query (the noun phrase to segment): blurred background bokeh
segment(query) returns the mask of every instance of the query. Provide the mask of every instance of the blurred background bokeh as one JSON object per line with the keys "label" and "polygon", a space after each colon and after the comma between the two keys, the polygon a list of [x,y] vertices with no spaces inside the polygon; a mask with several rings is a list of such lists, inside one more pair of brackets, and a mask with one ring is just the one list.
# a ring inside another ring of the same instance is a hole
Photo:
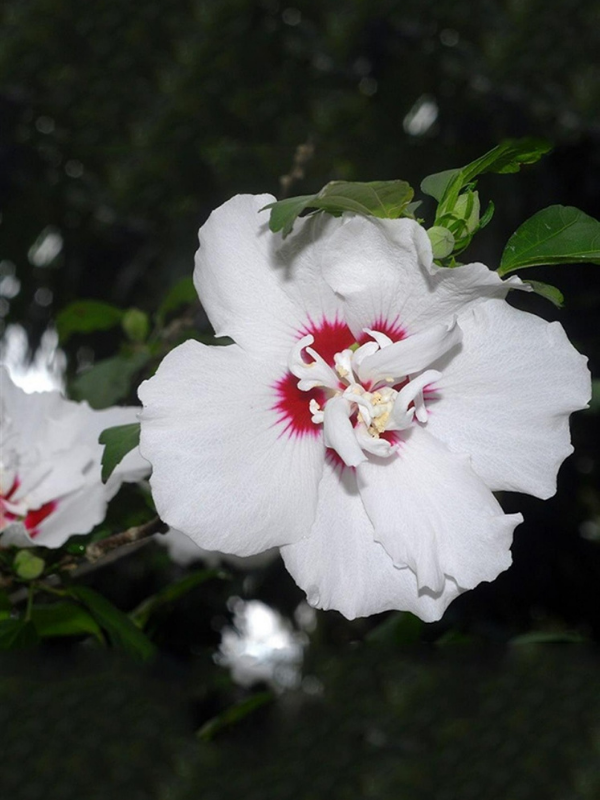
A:
{"label": "blurred background bokeh", "polygon": [[[316,191],[329,180],[406,179],[416,188],[429,173],[465,164],[508,137],[540,135],[555,144],[551,155],[518,175],[484,176],[478,185],[484,207],[491,198],[497,207],[493,222],[475,239],[466,256],[496,268],[508,237],[528,216],[553,203],[575,206],[600,219],[600,3],[596,0],[327,0],[162,0],[3,0],[0,33],[0,327],[4,336],[3,355],[18,372],[33,357],[42,372],[57,343],[52,321],[75,299],[88,298],[154,313],[171,286],[191,272],[198,228],[213,208],[237,192],[301,194]],[[526,521],[516,529],[511,570],[453,602],[441,623],[425,626],[403,614],[349,622],[334,612],[312,616],[278,559],[244,570],[232,564],[230,581],[207,581],[156,621],[154,636],[161,649],[161,679],[177,693],[175,730],[199,727],[248,691],[228,674],[232,648],[213,661],[224,629],[241,634],[251,626],[242,611],[254,600],[282,615],[268,626],[288,635],[282,694],[272,706],[255,711],[201,761],[213,780],[203,797],[230,796],[217,786],[222,764],[235,759],[244,766],[235,797],[387,797],[404,790],[406,798],[479,798],[492,766],[452,785],[470,752],[493,754],[499,742],[464,733],[486,728],[486,712],[455,716],[443,699],[475,646],[490,648],[484,671],[498,658],[511,674],[456,700],[458,709],[502,693],[523,717],[493,708],[488,719],[508,738],[522,743],[502,755],[509,766],[526,751],[535,754],[517,782],[510,784],[511,769],[484,796],[503,798],[597,798],[600,712],[586,694],[597,678],[587,649],[600,640],[600,400],[596,393],[592,408],[572,420],[575,453],[560,470],[558,495],[546,502],[516,495],[501,498],[506,511],[522,511]],[[600,266],[587,265],[532,269],[529,276],[558,285],[567,303],[561,312],[540,297],[517,298],[521,307],[563,323],[572,342],[589,357],[593,376],[600,377]],[[90,577],[90,582],[126,611],[185,570],[154,543]],[[68,380],[119,347],[117,331],[72,336],[64,345]],[[150,782],[127,797],[188,798],[199,780],[195,753],[168,790]],[[504,648],[524,646],[524,637],[574,641],[548,660],[529,654],[530,672]],[[341,777],[302,786],[302,759],[327,776],[328,735],[342,739],[344,758],[331,754]],[[139,499],[126,492],[116,502],[112,519],[137,518]],[[572,714],[582,722],[541,745],[540,732]],[[552,750],[562,754],[567,783],[547,776]],[[257,735],[262,766],[255,788],[247,782]],[[279,730],[295,744],[274,746],[270,772],[264,746]],[[211,333],[199,305],[189,310],[199,333]],[[288,679],[299,650],[304,652],[305,678]],[[367,773],[353,764],[353,752],[382,766]],[[363,699],[346,718],[350,685]],[[323,762],[307,747],[317,727]],[[436,754],[439,785],[426,770],[432,751]],[[52,380],[61,381],[61,361],[54,356]],[[57,646],[51,655],[65,660],[71,651]],[[430,714],[416,717],[417,695]],[[257,676],[258,687],[273,684],[266,672]],[[398,666],[397,695],[388,663]],[[40,693],[55,717],[60,706]],[[83,791],[75,781],[77,797],[104,796]],[[162,727],[161,709],[152,725]]]}

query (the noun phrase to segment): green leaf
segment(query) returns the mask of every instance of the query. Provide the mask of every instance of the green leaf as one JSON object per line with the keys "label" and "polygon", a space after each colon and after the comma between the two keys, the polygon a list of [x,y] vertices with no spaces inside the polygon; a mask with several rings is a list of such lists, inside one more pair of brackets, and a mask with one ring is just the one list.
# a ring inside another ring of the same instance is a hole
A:
{"label": "green leaf", "polygon": [[134,378],[150,359],[150,353],[144,350],[128,355],[122,354],[100,361],[75,379],[72,383],[70,393],[74,400],[87,400],[93,409],[102,409],[114,404],[128,395]]}
{"label": "green leaf", "polygon": [[418,201],[414,201],[407,204],[402,214],[403,217],[407,217],[415,220],[415,213],[421,205],[422,205],[423,201],[419,200]]}
{"label": "green leaf", "polygon": [[0,620],[6,619],[10,617],[12,610],[12,606],[9,599],[8,594],[4,590],[0,590]]}
{"label": "green leaf", "polygon": [[517,269],[535,266],[565,263],[600,263],[600,222],[574,207],[554,205],[540,211],[522,224],[509,240],[503,253],[498,273],[504,275]]}
{"label": "green leaf", "polygon": [[444,194],[450,183],[462,171],[459,169],[451,169],[427,176],[420,184],[421,191],[425,194],[432,197],[440,203]]}
{"label": "green leaf", "polygon": [[139,445],[140,435],[140,423],[131,423],[106,429],[102,431],[99,437],[99,443],[105,446],[102,456],[102,471],[101,476],[103,484],[106,482],[116,467],[129,452]]}
{"label": "green leaf", "polygon": [[410,204],[414,194],[413,190],[404,180],[361,182],[333,181],[329,183],[317,194],[290,198],[267,205],[262,210],[271,209],[269,227],[274,232],[281,231],[284,237],[292,231],[294,223],[300,214],[308,208],[325,211],[335,216],[339,216],[346,211],[382,218],[396,218],[402,215]]}
{"label": "green leaf", "polygon": [[317,195],[307,195],[284,199],[265,206],[262,210],[271,209],[269,225],[271,232],[277,232],[281,231],[284,237],[291,233],[294,223],[297,218],[311,203],[315,199]]}
{"label": "green leaf", "polygon": [[392,181],[356,182],[336,181],[328,183],[315,198],[315,207],[335,214],[345,211],[349,211],[372,217],[397,219],[412,200],[414,192],[408,183],[399,179]]}
{"label": "green leaf", "polygon": [[422,181],[421,188],[424,193],[429,194],[437,199],[439,204],[436,216],[436,223],[444,214],[452,212],[461,190],[475,179],[479,175],[491,172],[496,173],[509,173],[518,172],[522,165],[534,163],[551,150],[551,145],[543,140],[532,138],[506,140],[479,158],[458,170],[449,170],[429,176]]}
{"label": "green leaf", "polygon": [[543,644],[554,643],[584,643],[590,641],[586,637],[579,633],[566,631],[534,631],[511,638],[508,644],[515,645]]}
{"label": "green leaf", "polygon": [[489,200],[488,206],[483,214],[480,219],[479,224],[479,228],[480,230],[487,226],[493,217],[495,211],[495,207],[493,202]]}
{"label": "green leaf", "polygon": [[228,346],[234,343],[232,338],[225,336],[219,337],[209,334],[202,334],[195,330],[192,330],[186,334],[186,339],[190,338],[207,345],[220,347],[221,346]]}
{"label": "green leaf", "polygon": [[195,289],[192,277],[184,277],[173,285],[168,291],[157,312],[157,320],[161,325],[167,315],[184,305],[189,305],[198,302],[198,296]]}
{"label": "green leaf", "polygon": [[508,139],[461,169],[466,184],[479,175],[490,172],[503,174],[508,173],[517,173],[523,165],[527,165],[537,162],[552,149],[552,145],[545,140],[527,137],[520,139]]}
{"label": "green leaf", "polygon": [[557,308],[562,308],[564,304],[564,297],[562,293],[558,288],[546,283],[530,280],[525,280],[524,283],[528,284],[533,288],[534,292],[545,298],[554,304]]}
{"label": "green leaf", "polygon": [[32,606],[31,617],[38,635],[42,638],[65,636],[92,635],[100,641],[104,641],[102,633],[96,620],[81,606],[70,602],[60,602],[50,605]]}
{"label": "green leaf", "polygon": [[88,587],[82,586],[71,586],[66,589],[67,593],[85,606],[89,611],[101,628],[105,630],[113,646],[126,652],[131,656],[144,660],[151,658],[155,653],[155,647],[136,625],[127,616],[101,595]]}
{"label": "green leaf", "polygon": [[227,578],[227,574],[220,570],[203,569],[192,572],[181,580],[169,585],[140,604],[130,615],[131,619],[141,628],[145,627],[150,617],[160,608],[171,604],[190,591],[207,581],[214,578]]}
{"label": "green leaf", "polygon": [[72,333],[88,333],[99,330],[107,330],[120,324],[124,313],[121,309],[109,304],[93,300],[80,300],[69,305],[59,313],[56,319],[56,326],[60,341],[64,344]]}
{"label": "green leaf", "polygon": [[0,650],[7,650],[27,649],[33,647],[39,643],[39,638],[35,626],[30,620],[20,619],[5,619],[0,622]]}
{"label": "green leaf", "polygon": [[217,733],[223,729],[239,722],[259,708],[270,702],[274,699],[273,693],[269,691],[265,691],[254,694],[249,697],[230,707],[217,716],[210,720],[200,728],[197,734],[198,738],[204,741],[210,741]]}

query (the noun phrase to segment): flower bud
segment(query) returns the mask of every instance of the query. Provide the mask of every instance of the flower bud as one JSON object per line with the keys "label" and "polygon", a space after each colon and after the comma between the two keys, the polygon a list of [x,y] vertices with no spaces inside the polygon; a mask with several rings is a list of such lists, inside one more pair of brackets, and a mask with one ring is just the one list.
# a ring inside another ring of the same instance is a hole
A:
{"label": "flower bud", "polygon": [[45,566],[45,561],[41,558],[35,555],[26,549],[22,549],[16,555],[13,563],[13,567],[17,575],[24,580],[33,580],[37,578],[43,573]]}
{"label": "flower bud", "polygon": [[454,248],[455,242],[455,238],[451,231],[444,227],[440,226],[435,226],[427,230],[427,234],[431,242],[433,255],[434,259],[442,259],[450,255]]}
{"label": "flower bud", "polygon": [[144,312],[136,308],[131,308],[126,311],[122,320],[122,327],[127,336],[131,341],[141,343],[146,340],[149,330],[149,322],[148,315]]}
{"label": "flower bud", "polygon": [[475,233],[479,225],[480,215],[480,203],[477,191],[461,194],[458,198],[452,212],[454,220],[449,226],[458,241],[459,240]]}

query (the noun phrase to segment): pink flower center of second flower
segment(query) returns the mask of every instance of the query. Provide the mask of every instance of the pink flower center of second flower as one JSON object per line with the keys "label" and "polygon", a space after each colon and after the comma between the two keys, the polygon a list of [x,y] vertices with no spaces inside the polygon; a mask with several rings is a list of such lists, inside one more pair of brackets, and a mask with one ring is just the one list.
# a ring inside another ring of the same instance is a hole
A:
{"label": "pink flower center of second flower", "polygon": [[31,538],[35,538],[39,533],[39,526],[57,507],[58,501],[52,500],[35,509],[27,508],[23,502],[15,498],[20,486],[20,479],[15,475],[8,490],[4,493],[0,492],[0,532],[14,522],[22,522]]}

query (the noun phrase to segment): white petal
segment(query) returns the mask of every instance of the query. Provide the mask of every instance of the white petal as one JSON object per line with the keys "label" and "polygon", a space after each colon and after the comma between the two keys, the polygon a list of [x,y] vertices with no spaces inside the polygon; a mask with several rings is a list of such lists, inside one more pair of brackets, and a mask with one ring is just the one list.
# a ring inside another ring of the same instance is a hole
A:
{"label": "white petal", "polygon": [[[116,406],[94,411],[86,402],[77,403],[63,399],[60,410],[53,418],[48,420],[46,428],[38,431],[38,436],[43,438],[44,444],[52,453],[54,461],[53,481],[62,476],[66,484],[65,470],[57,458],[68,458],[71,462],[75,462],[75,455],[84,445],[90,455],[88,468],[85,472],[85,483],[90,487],[93,483],[89,476],[93,472],[95,482],[101,483],[101,461],[104,447],[98,441],[100,435],[105,429],[138,422],[141,406]],[[117,493],[123,482],[137,482],[148,476],[151,467],[136,447],[126,455],[116,467],[102,490],[107,502]],[[72,478],[64,491],[57,488],[52,495],[43,500],[55,498],[67,491],[76,489],[77,485]]]}
{"label": "white petal", "polygon": [[462,336],[460,328],[454,322],[450,325],[437,325],[392,344],[365,358],[362,362],[359,369],[359,375],[363,383],[369,380],[376,383],[390,377],[400,378],[420,371],[427,367],[435,360],[454,348],[460,343]]}
{"label": "white petal", "polygon": [[[23,444],[23,450],[32,449],[39,444],[40,421],[61,412],[66,401],[58,391],[27,393],[13,383],[6,368],[0,364],[0,404],[2,412],[1,421],[3,425],[12,424],[19,434],[19,439]],[[70,405],[76,406],[74,402]]]}
{"label": "white petal", "polygon": [[89,481],[85,488],[71,493],[58,500],[56,509],[37,526],[38,533],[30,536],[31,544],[52,548],[60,547],[70,536],[89,533],[93,528],[103,520],[106,514],[108,500],[104,486],[100,479],[100,470],[98,466],[89,477]]}
{"label": "white petal", "polygon": [[459,319],[464,335],[462,350],[451,361],[438,367],[444,375],[435,384],[439,399],[430,404],[428,430],[455,451],[469,454],[474,469],[492,490],[516,490],[547,498],[556,492],[556,476],[561,463],[572,452],[568,421],[569,413],[586,407],[591,395],[591,382],[585,359],[569,342],[561,325],[515,309],[500,301],[489,301]]}
{"label": "white petal", "polygon": [[433,264],[430,243],[423,227],[413,220],[383,220],[356,216],[333,232],[324,245],[323,274],[332,287],[345,301],[345,316],[357,337],[364,328],[376,328],[379,320],[400,326],[408,334],[413,334],[440,323],[449,323],[459,313],[470,305],[491,297],[504,297],[510,288],[524,288],[519,278],[502,281],[497,274],[482,264],[471,264],[451,269],[437,267]]}
{"label": "white petal", "polygon": [[217,568],[222,563],[227,564],[242,570],[252,570],[264,567],[278,556],[277,548],[246,558],[223,554],[215,551],[207,551],[197,545],[192,539],[181,532],[171,528],[164,534],[157,534],[152,538],[160,545],[166,547],[173,562],[181,566],[186,567],[196,561],[202,560],[209,568]]}
{"label": "white petal", "polygon": [[490,491],[470,467],[467,458],[452,453],[425,430],[415,426],[406,432],[396,455],[386,461],[371,459],[357,468],[358,482],[362,499],[375,530],[375,539],[381,543],[396,565],[407,565],[416,573],[419,586],[438,592],[443,589],[447,578],[452,578],[461,588],[470,589],[482,581],[491,581],[511,564],[510,548],[513,529],[522,519],[521,515],[504,515],[500,506]]}
{"label": "white petal", "polygon": [[64,451],[44,453],[44,458],[36,465],[19,473],[21,483],[13,495],[13,499],[17,501],[24,499],[30,509],[36,509],[48,502],[80,489],[86,485],[86,477],[84,473],[92,468],[94,463],[94,456],[93,449],[85,445],[75,445]]}
{"label": "white petal", "polygon": [[363,361],[367,358],[378,352],[381,345],[375,341],[369,341],[362,345],[354,352],[350,351],[352,354],[350,358],[352,370],[356,375],[360,374],[360,367]]}
{"label": "white petal", "polygon": [[230,336],[242,347],[255,355],[285,359],[294,341],[311,319],[317,325],[325,315],[332,320],[341,309],[341,303],[320,275],[319,238],[324,230],[339,226],[341,222],[332,218],[328,220],[297,220],[293,234],[284,241],[268,229],[268,211],[260,213],[260,209],[275,199],[269,195],[238,195],[214,211],[199,232],[200,247],[196,254],[194,281],[201,301],[218,336]]}
{"label": "white petal", "polygon": [[[0,368],[0,436],[2,444],[0,462],[10,478],[18,477],[20,487],[16,495],[22,497],[45,479],[58,481],[59,491],[64,492],[75,476],[67,464],[60,464],[60,469],[53,475],[57,445],[52,444],[49,428],[51,424],[50,417],[66,415],[71,423],[77,411],[77,404],[68,402],[57,392],[26,393],[14,384],[4,368]],[[74,442],[71,434],[67,439],[59,442],[60,450],[72,449]],[[77,466],[77,471],[90,461],[88,452]],[[63,453],[68,462],[80,461],[81,450],[74,459],[69,459],[68,452]],[[69,474],[61,477],[65,469]],[[44,497],[40,502],[45,502],[48,498]]]}
{"label": "white petal", "polygon": [[[14,544],[20,547],[43,546],[50,548],[59,548],[73,535],[87,534],[105,518],[108,498],[105,486],[101,483],[100,467],[98,462],[86,471],[84,484],[74,484],[70,491],[60,496],[53,492],[48,492],[49,497],[42,502],[33,502],[29,510],[35,511],[47,502],[52,501],[56,503],[56,507],[43,519],[39,522],[33,531],[27,531],[24,525],[20,523],[9,526],[3,534],[2,543],[7,544]],[[56,471],[61,474],[65,474],[61,466],[61,459],[64,467],[64,459],[62,453],[57,458]]]}
{"label": "white petal", "polygon": [[166,523],[189,535],[203,548],[241,555],[250,555],[274,546],[295,541],[309,530],[314,518],[318,483],[323,466],[324,448],[320,429],[313,435],[294,436],[284,431],[274,407],[276,396],[273,386],[279,375],[271,363],[254,360],[237,346],[208,347],[190,340],[174,350],[164,359],[155,376],[141,385],[139,395],[143,405],[140,449],[154,468],[150,481],[158,513]]}
{"label": "white petal", "polygon": [[297,583],[307,594],[308,601],[317,608],[339,610],[348,620],[393,609],[411,611],[427,622],[439,620],[447,606],[461,591],[452,580],[447,580],[442,591],[436,594],[426,590],[419,590],[414,573],[407,567],[397,568],[381,545],[373,540],[373,527],[364,509],[357,487],[354,470],[341,470],[326,463],[319,491],[319,502],[316,519],[309,538],[281,548],[284,563]]}
{"label": "white petal", "polygon": [[415,414],[414,409],[409,409],[409,405],[414,402],[419,421],[426,421],[428,414],[422,399],[422,393],[424,388],[438,380],[442,374],[435,370],[427,370],[411,380],[401,389],[396,398],[390,422],[387,426],[387,430],[402,430],[408,428]]}

